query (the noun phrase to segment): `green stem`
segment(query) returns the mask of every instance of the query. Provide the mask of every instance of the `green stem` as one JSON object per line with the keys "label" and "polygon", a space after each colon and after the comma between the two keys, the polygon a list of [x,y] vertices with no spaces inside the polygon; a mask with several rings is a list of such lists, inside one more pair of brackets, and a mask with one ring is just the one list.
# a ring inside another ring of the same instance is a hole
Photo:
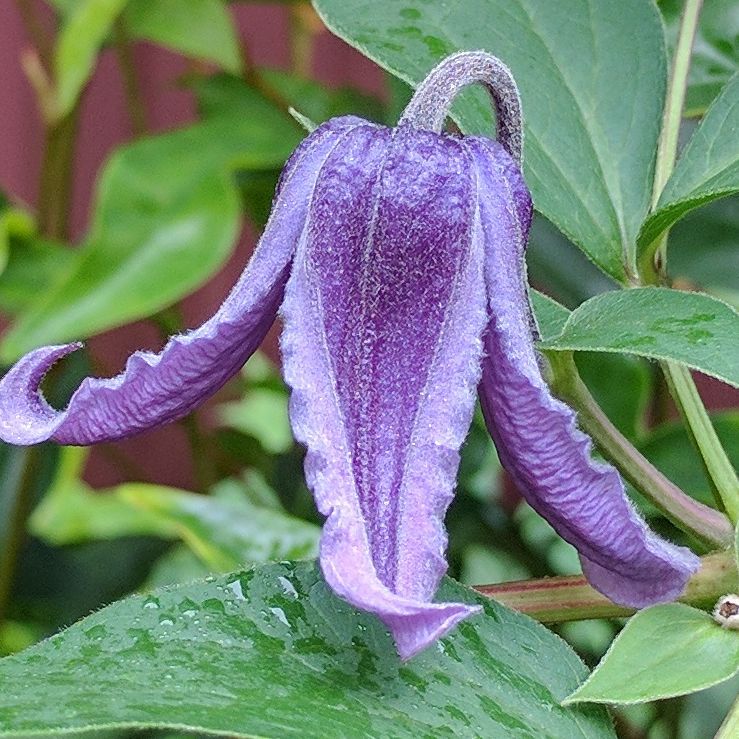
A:
{"label": "green stem", "polygon": [[715,739],[736,739],[739,735],[739,699],[738,697],[715,736]]}
{"label": "green stem", "polygon": [[[592,619],[625,617],[634,614],[634,610],[617,605],[589,585],[583,576],[561,576],[534,580],[511,582],[492,585],[474,586],[475,590],[502,603],[510,608],[524,613],[544,623]],[[739,580],[731,552],[722,552],[704,556],[701,560],[701,567],[688,583],[680,601],[701,608],[709,609],[722,594],[737,588]]]}
{"label": "green stem", "polygon": [[739,482],[735,471],[723,448],[689,371],[685,366],[669,363],[662,363],[663,371],[669,387],[694,444],[698,450],[706,470],[719,505],[725,509],[728,516],[735,524],[739,519]]}
{"label": "green stem", "polygon": [[45,144],[40,181],[37,219],[39,233],[44,237],[61,241],[65,240],[68,235],[74,153],[74,144],[77,126],[77,108],[59,122],[48,124],[45,135]]}
{"label": "green stem", "polygon": [[677,152],[679,131],[682,117],[692,50],[702,4],[702,0],[686,0],[682,16],[678,39],[675,51],[671,76],[666,99],[661,134],[658,146],[653,186],[652,209],[656,206],[662,191],[673,170]]}
{"label": "green stem", "polygon": [[616,465],[626,479],[658,508],[675,525],[712,547],[729,547],[733,539],[733,526],[723,514],[693,499],[681,490],[647,460],[614,426],[599,406],[579,376],[572,352],[547,352],[552,373],[550,385],[557,395],[576,410],[581,427],[592,436],[601,452]]}
{"label": "green stem", "polygon": [[[703,0],[686,0],[682,16],[663,116],[662,126],[655,165],[651,210],[655,209],[664,188],[674,168],[677,152],[679,133],[685,97],[692,50]],[[669,232],[668,228],[647,248],[641,259],[641,273],[648,284],[659,284],[665,281],[666,268],[667,246]]]}

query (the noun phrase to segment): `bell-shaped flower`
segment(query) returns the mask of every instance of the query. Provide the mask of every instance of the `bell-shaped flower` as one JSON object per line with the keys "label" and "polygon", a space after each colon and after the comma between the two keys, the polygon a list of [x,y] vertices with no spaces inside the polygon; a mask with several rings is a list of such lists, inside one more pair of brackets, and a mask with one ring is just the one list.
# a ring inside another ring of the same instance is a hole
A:
{"label": "bell-shaped flower", "polygon": [[[290,416],[296,439],[307,447],[304,473],[325,521],[319,560],[328,585],[351,604],[377,615],[390,629],[402,658],[411,657],[478,609],[465,604],[431,602],[446,567],[444,514],[452,499],[461,445],[469,428],[477,391],[502,462],[531,505],[580,553],[585,573],[593,586],[618,603],[638,607],[678,597],[699,560],[688,550],[669,544],[650,532],[631,506],[617,471],[591,459],[591,441],[577,429],[574,412],[552,396],[541,374],[534,343],[538,330],[528,301],[524,254],[532,212],[531,200],[520,170],[522,143],[519,97],[509,70],[496,59],[480,51],[449,56],[421,85],[396,129],[390,129],[352,117],[337,118],[322,125],[301,144],[286,165],[264,235],[241,278],[216,314],[199,328],[171,339],[160,353],[136,352],[123,373],[111,379],[85,379],[62,412],[49,406],[38,387],[50,367],[80,344],[44,347],[25,355],[0,382],[0,437],[13,444],[33,444],[49,439],[76,446],[122,438],[182,418],[235,374],[261,342],[282,305],[284,375],[291,389]],[[498,140],[441,133],[449,105],[460,88],[475,81],[487,85],[497,109]]]}

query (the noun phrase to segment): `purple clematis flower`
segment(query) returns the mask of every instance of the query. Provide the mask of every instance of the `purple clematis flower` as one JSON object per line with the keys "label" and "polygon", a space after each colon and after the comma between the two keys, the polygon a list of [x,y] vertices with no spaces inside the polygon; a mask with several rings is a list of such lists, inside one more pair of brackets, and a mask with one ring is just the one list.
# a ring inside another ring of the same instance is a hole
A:
{"label": "purple clematis flower", "polygon": [[[591,460],[591,441],[576,428],[574,412],[553,397],[542,378],[534,343],[538,330],[528,302],[524,254],[532,212],[531,199],[521,175],[522,132],[518,92],[508,69],[488,53],[474,52],[449,56],[423,82],[395,130],[352,117],[336,118],[319,127],[298,147],[285,168],[266,231],[243,275],[216,314],[196,330],[172,338],[160,353],[136,352],[122,374],[110,379],[85,379],[63,412],[50,408],[38,388],[49,367],[80,344],[45,347],[24,356],[0,382],[0,437],[13,444],[32,444],[47,440],[81,445],[123,438],[182,417],[225,383],[259,345],[282,305],[284,373],[292,392],[290,411],[295,437],[306,446],[305,477],[326,520],[320,547],[321,569],[333,590],[353,605],[376,614],[390,629],[402,659],[412,656],[479,609],[465,604],[431,602],[446,567],[443,517],[452,498],[461,445],[469,427],[477,391],[501,460],[527,499],[580,553],[584,571],[593,586],[620,604],[639,607],[676,598],[699,563],[695,555],[652,534],[628,502],[621,479],[613,467]],[[461,86],[484,82],[497,108],[498,140],[441,134],[449,105]]]}

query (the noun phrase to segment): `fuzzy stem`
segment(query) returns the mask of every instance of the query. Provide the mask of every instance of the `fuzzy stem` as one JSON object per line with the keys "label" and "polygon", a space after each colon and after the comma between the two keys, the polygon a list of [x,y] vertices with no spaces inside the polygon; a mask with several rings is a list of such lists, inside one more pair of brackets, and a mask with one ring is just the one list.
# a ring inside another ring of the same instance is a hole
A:
{"label": "fuzzy stem", "polygon": [[700,503],[684,493],[646,459],[616,428],[598,405],[581,379],[579,375],[571,352],[547,352],[552,372],[551,385],[554,392],[577,411],[579,425],[592,436],[601,452],[614,463],[626,479],[656,506],[675,525],[712,547],[729,547],[733,538],[733,529],[728,519],[721,513]]}
{"label": "fuzzy stem", "polygon": [[[489,585],[474,586],[475,590],[502,603],[510,608],[524,613],[544,623],[592,619],[624,617],[633,614],[636,610],[617,605],[590,586],[583,576],[561,576],[534,580],[520,581]],[[700,568],[689,581],[679,601],[698,607],[711,608],[716,599],[723,593],[736,589],[738,582],[737,570],[730,552],[721,552],[702,557]]]}
{"label": "fuzzy stem", "polygon": [[491,96],[496,117],[498,141],[520,165],[523,154],[523,126],[520,96],[513,75],[507,66],[494,56],[483,51],[453,53],[435,67],[419,85],[401,117],[399,124],[440,133],[442,129],[454,98],[466,86],[477,83],[484,84]]}

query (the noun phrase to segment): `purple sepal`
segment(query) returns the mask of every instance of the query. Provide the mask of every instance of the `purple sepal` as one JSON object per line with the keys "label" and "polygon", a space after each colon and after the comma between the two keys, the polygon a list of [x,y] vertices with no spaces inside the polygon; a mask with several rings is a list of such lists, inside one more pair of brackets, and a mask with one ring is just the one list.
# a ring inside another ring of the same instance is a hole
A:
{"label": "purple sepal", "polygon": [[530,504],[580,553],[584,573],[594,587],[617,603],[637,608],[674,599],[682,593],[691,574],[699,567],[699,559],[688,549],[672,545],[651,532],[629,502],[620,477],[612,466],[591,459],[591,440],[577,428],[575,413],[551,394],[541,374],[533,342],[537,332],[527,296],[524,254],[531,214],[530,199],[517,166],[497,143],[487,139],[467,138],[463,143],[474,157],[479,184],[479,223],[486,249],[485,276],[491,319],[484,339],[485,349],[480,395],[485,418],[502,463]]}
{"label": "purple sepal", "polygon": [[42,348],[25,355],[0,381],[0,438],[12,444],[32,444],[51,439],[64,444],[83,445],[122,438],[179,419],[217,390],[236,373],[260,343],[274,320],[283,296],[293,253],[304,227],[308,206],[321,165],[344,131],[360,123],[359,119],[344,118],[335,120],[321,127],[297,149],[286,167],[266,230],[245,271],[217,313],[197,329],[172,338],[160,353],[136,352],[129,358],[124,372],[109,379],[87,378],[82,382],[64,411],[55,411],[44,399],[39,386],[45,374],[58,359],[77,348],[80,344]]}
{"label": "purple sepal", "polygon": [[334,591],[357,607],[374,613],[390,628],[402,659],[411,657],[478,609],[462,604],[435,604],[430,602],[446,569],[443,516],[452,498],[461,445],[470,423],[480,369],[481,337],[486,321],[481,249],[472,249],[471,230],[474,199],[471,163],[457,140],[406,127],[396,129],[356,128],[329,157],[315,191],[307,237],[298,248],[284,304],[285,327],[282,344],[286,379],[292,388],[291,419],[296,438],[307,446],[306,477],[321,511],[326,517],[319,556],[324,574]]}

